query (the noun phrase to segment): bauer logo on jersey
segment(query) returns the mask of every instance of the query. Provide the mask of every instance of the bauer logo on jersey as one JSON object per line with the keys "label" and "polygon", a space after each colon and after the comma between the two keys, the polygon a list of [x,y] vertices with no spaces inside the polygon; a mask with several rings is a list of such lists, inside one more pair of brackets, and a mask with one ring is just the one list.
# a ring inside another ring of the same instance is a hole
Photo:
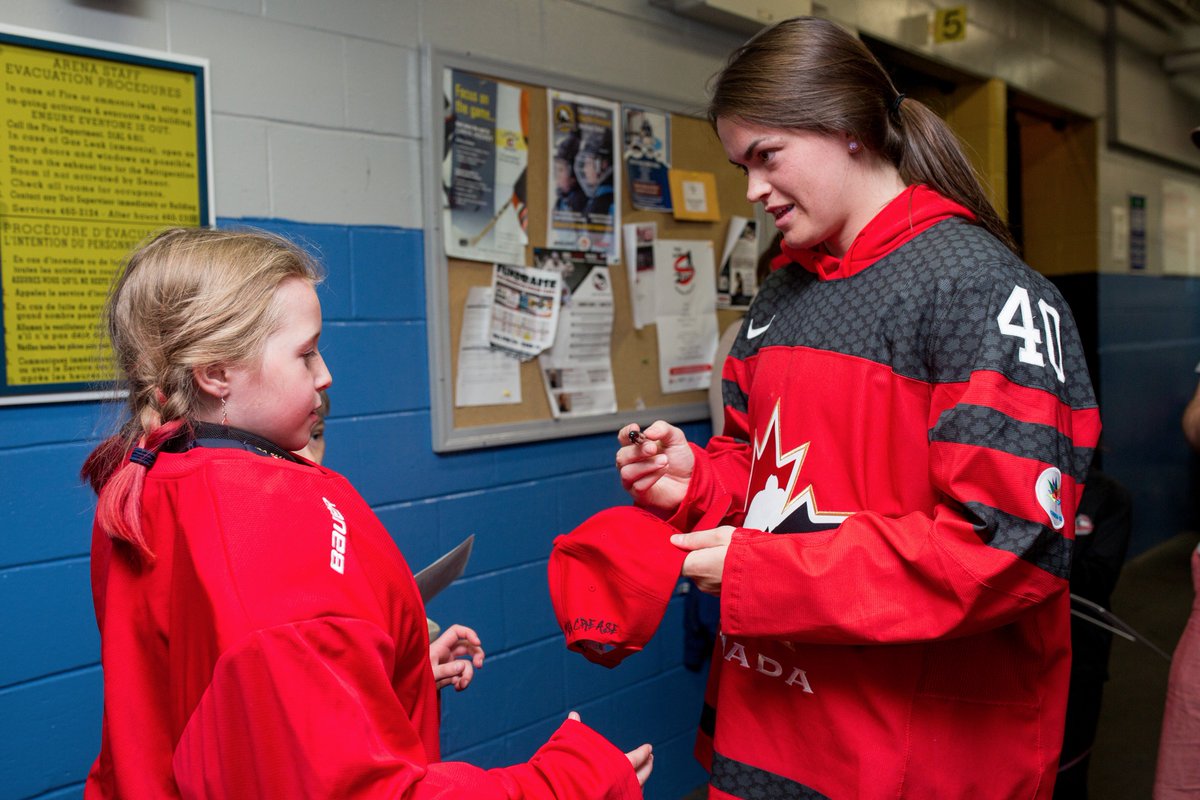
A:
{"label": "bauer logo on jersey", "polygon": [[1039,476],[1035,485],[1035,492],[1037,500],[1047,514],[1052,525],[1055,530],[1061,530],[1065,522],[1062,510],[1061,492],[1062,484],[1061,471],[1052,467],[1043,471]]}
{"label": "bauer logo on jersey", "polygon": [[340,574],[344,574],[347,539],[347,528],[344,516],[333,503],[326,498],[321,497],[331,516],[331,524],[332,530],[331,535],[330,568]]}

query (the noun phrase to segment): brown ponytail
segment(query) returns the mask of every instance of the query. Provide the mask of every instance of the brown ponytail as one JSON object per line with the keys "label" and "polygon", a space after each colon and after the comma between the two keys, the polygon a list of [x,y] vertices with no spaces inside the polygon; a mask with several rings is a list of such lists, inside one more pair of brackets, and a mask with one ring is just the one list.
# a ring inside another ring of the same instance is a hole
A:
{"label": "brown ponytail", "polygon": [[714,126],[719,118],[737,119],[767,127],[809,130],[827,134],[849,134],[869,152],[895,165],[906,184],[925,184],[973,212],[979,224],[1015,251],[1015,243],[1007,226],[991,204],[957,137],[941,118],[919,101],[901,97],[881,64],[860,40],[828,20],[799,16],[768,27],[732,53],[725,68],[713,78],[707,117]]}

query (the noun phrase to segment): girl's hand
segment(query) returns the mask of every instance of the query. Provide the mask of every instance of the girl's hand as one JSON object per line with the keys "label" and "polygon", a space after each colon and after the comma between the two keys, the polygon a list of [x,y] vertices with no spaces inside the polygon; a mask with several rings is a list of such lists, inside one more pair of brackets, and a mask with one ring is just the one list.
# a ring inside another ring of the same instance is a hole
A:
{"label": "girl's hand", "polygon": [[652,771],[653,767],[653,759],[652,744],[646,743],[632,750],[625,753],[630,762],[634,770],[640,786],[644,786]]}
{"label": "girl's hand", "polygon": [[[625,753],[634,770],[640,787],[644,785],[653,770],[653,753],[651,744],[647,743]],[[567,718],[576,721],[581,721],[580,715],[574,711],[570,711]]]}
{"label": "girl's hand", "polygon": [[[485,654],[481,646],[481,640],[473,629],[459,624],[455,624],[448,627],[430,646],[430,659],[437,688],[452,684],[457,692],[464,690],[472,680],[475,669],[483,666]],[[469,655],[469,659],[460,658]]]}
{"label": "girl's hand", "polygon": [[617,439],[624,445],[617,451],[616,465],[619,470],[622,485],[639,506],[667,515],[674,513],[686,495],[694,467],[695,459],[685,434],[678,428],[659,419],[642,432],[636,424],[622,428]]}

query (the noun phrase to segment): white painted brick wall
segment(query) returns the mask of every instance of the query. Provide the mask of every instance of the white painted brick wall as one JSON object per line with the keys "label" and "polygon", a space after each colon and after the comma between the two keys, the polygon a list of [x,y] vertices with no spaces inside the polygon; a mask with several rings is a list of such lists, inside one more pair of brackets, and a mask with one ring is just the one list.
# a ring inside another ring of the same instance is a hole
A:
{"label": "white painted brick wall", "polygon": [[346,38],[344,42],[345,54],[346,108],[346,127],[353,129],[416,138],[421,129],[418,50],[411,48],[386,45],[362,39]]}
{"label": "white painted brick wall", "polygon": [[192,4],[199,5],[214,9],[221,10],[233,11],[251,15],[258,15],[262,12],[263,0],[191,0]]}
{"label": "white painted brick wall", "polygon": [[[397,46],[417,47],[419,40],[419,22],[422,3],[418,0],[261,0],[265,18],[270,20],[322,31],[331,31],[354,37],[374,40]],[[492,5],[491,0],[483,0],[474,4],[481,7]]]}
{"label": "white painted brick wall", "polygon": [[420,204],[420,155],[418,142],[413,139],[277,124],[268,133],[271,186],[271,216],[297,221],[368,225],[385,225],[420,228],[423,220]]}
{"label": "white painted brick wall", "polygon": [[[312,222],[421,227],[428,213],[421,207],[419,51],[422,44],[524,66],[643,95],[663,98],[679,109],[703,109],[706,82],[744,36],[678,16],[646,0],[142,0],[105,7],[66,0],[4,0],[0,22],[209,59],[211,67],[216,211],[223,216],[277,217]],[[935,0],[830,0],[816,5],[818,12],[972,74],[999,77],[1026,92],[1090,117],[1104,115],[1103,8],[1091,0],[975,0],[967,3],[970,25],[966,42],[948,45],[913,40],[914,19],[937,11]],[[1183,133],[1200,119],[1200,108],[1173,94],[1152,61],[1129,57],[1122,60],[1122,128],[1137,144],[1200,164]],[[1101,219],[1106,221],[1110,200],[1134,192],[1153,195],[1163,169],[1121,152],[1119,168],[1100,169]],[[1111,162],[1115,155],[1102,149],[1102,162]],[[1183,169],[1183,180],[1200,179]],[[1150,229],[1159,225],[1152,208]],[[1161,35],[1139,29],[1142,37]]]}
{"label": "white painted brick wall", "polygon": [[268,124],[260,120],[242,118],[216,114],[213,118],[212,157],[215,168],[214,208],[223,216],[264,216],[269,206],[269,173]]}
{"label": "white painted brick wall", "polygon": [[5,0],[0,6],[0,22],[74,36],[91,38],[130,46],[162,50],[168,48],[167,23],[167,4],[161,0],[150,0],[136,5],[136,14],[118,13],[96,5],[76,3],[69,0]]}
{"label": "white painted brick wall", "polygon": [[173,50],[209,58],[213,112],[329,128],[345,127],[345,61],[342,35],[268,20],[264,18],[180,3],[171,12]]}

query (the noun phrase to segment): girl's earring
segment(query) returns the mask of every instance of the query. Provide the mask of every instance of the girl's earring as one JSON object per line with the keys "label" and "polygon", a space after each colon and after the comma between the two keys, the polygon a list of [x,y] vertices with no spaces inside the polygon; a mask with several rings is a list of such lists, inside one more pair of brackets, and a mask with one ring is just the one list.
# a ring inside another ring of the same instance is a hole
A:
{"label": "girl's earring", "polygon": [[852,140],[848,144],[848,148],[850,153],[857,153],[860,147],[859,142]]}
{"label": "girl's earring", "polygon": [[226,427],[227,423],[227,411],[226,398],[222,395],[221,400],[222,416],[221,425]]}

